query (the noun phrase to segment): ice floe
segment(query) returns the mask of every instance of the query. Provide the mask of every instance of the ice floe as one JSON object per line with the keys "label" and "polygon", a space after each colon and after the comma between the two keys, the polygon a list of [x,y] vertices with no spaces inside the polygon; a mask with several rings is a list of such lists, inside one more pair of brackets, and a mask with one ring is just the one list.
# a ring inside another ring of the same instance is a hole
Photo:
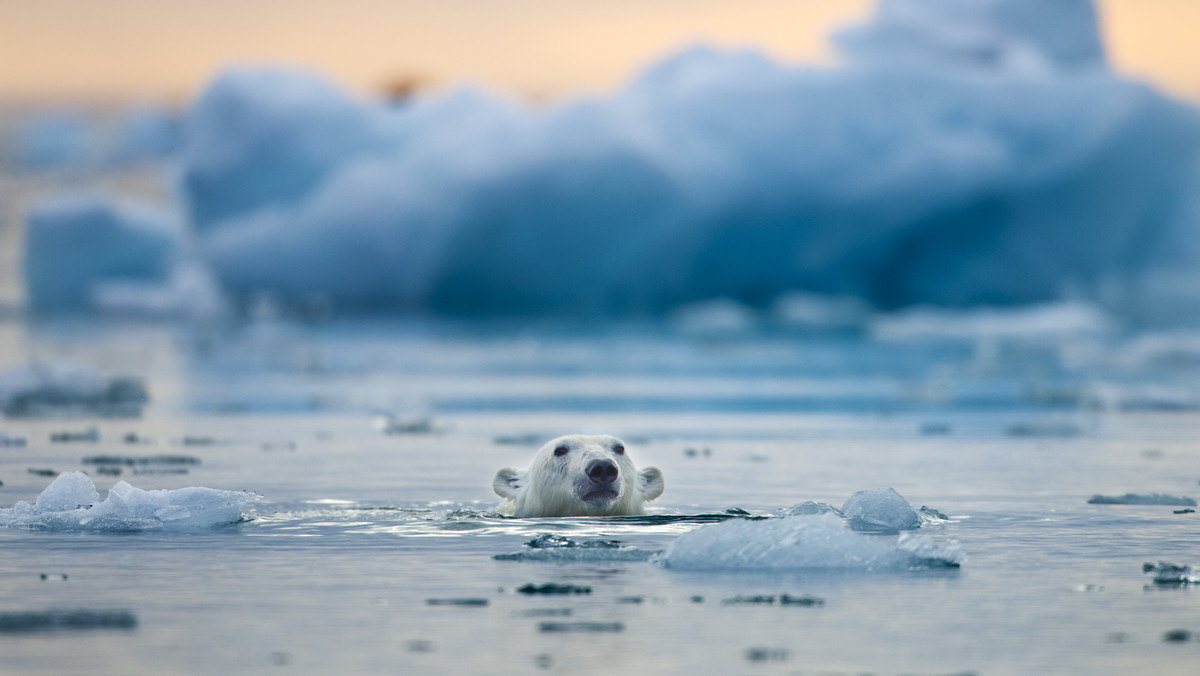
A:
{"label": "ice floe", "polygon": [[669,569],[703,571],[778,571],[812,569],[858,571],[898,571],[912,569],[958,567],[965,561],[965,554],[956,542],[938,544],[928,536],[907,533],[897,536],[858,533],[849,529],[841,519],[831,514],[748,521],[731,521],[702,527],[682,535],[667,548],[661,558],[662,564]]}
{"label": "ice floe", "polygon": [[242,509],[262,498],[254,493],[193,487],[170,490],[141,490],[121,481],[112,487],[106,499],[102,502],[91,478],[80,472],[64,472],[39,495],[34,504],[18,501],[12,508],[0,508],[0,526],[46,530],[130,531],[153,530],[179,531],[204,529],[219,525],[237,522],[243,518]]}

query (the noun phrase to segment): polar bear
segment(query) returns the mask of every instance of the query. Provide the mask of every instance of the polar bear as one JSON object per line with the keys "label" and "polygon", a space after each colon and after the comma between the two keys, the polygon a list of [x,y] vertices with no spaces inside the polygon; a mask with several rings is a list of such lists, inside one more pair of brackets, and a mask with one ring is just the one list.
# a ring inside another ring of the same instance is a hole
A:
{"label": "polar bear", "polygon": [[550,441],[539,450],[528,470],[521,471],[511,468],[502,468],[494,475],[493,488],[505,501],[497,508],[499,512],[519,517],[613,516],[645,514],[644,503],[660,496],[665,488],[660,469],[650,467],[637,471],[621,440],[611,436],[568,435]]}

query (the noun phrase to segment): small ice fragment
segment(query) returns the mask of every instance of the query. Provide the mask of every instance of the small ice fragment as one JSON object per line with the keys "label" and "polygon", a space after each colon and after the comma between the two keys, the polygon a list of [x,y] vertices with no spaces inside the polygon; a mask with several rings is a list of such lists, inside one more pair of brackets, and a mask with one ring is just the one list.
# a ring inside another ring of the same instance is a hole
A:
{"label": "small ice fragment", "polygon": [[851,529],[867,532],[892,532],[917,529],[921,524],[920,517],[910,504],[892,488],[858,491],[843,504],[841,511]]}
{"label": "small ice fragment", "polygon": [[527,549],[513,553],[495,555],[492,559],[509,561],[646,561],[659,554],[662,550],[646,550],[623,545],[618,541],[601,539],[578,541],[555,534],[545,533],[526,543]]}
{"label": "small ice fragment", "polygon": [[828,503],[818,502],[809,500],[795,505],[777,510],[776,514],[782,517],[812,515],[831,513],[839,516],[843,516],[842,512]]}
{"label": "small ice fragment", "polygon": [[790,651],[783,648],[772,648],[755,646],[746,649],[744,654],[747,661],[755,662],[774,661],[786,661],[790,656]]}
{"label": "small ice fragment", "polygon": [[573,632],[596,633],[615,633],[624,631],[625,625],[621,622],[591,622],[539,622],[539,632]]}
{"label": "small ice fragment", "polygon": [[579,542],[563,536],[549,533],[545,533],[526,543],[526,546],[533,548],[558,548],[562,547],[571,548],[577,547],[594,548],[617,548],[621,547],[620,542],[615,540],[587,540]]}
{"label": "small ice fragment", "polygon": [[481,607],[489,605],[489,600],[484,598],[431,598],[426,600],[426,605],[437,606],[451,606],[474,607]]}
{"label": "small ice fragment", "polygon": [[1169,586],[1180,586],[1200,583],[1200,574],[1195,574],[1191,566],[1174,564],[1159,560],[1157,564],[1147,562],[1143,564],[1143,573],[1153,573],[1153,582],[1158,585]]}
{"label": "small ice fragment", "polygon": [[98,429],[95,427],[91,427],[81,432],[66,431],[50,433],[50,441],[53,443],[97,443],[100,438]]}
{"label": "small ice fragment", "polygon": [[147,465],[200,465],[200,459],[193,456],[165,454],[152,456],[127,456],[105,455],[88,456],[82,459],[83,464],[134,466]]}
{"label": "small ice fragment", "polygon": [[1138,505],[1164,505],[1187,506],[1196,506],[1197,502],[1191,498],[1156,493],[1142,494],[1127,493],[1119,496],[1107,496],[1098,494],[1094,495],[1088,500],[1088,504]]}
{"label": "small ice fragment", "polygon": [[379,431],[386,435],[418,435],[431,434],[437,431],[432,420],[427,417],[405,418],[399,418],[389,414],[380,414],[375,417],[374,424]]}
{"label": "small ice fragment", "polygon": [[590,562],[647,561],[662,553],[662,550],[654,550],[625,546],[612,548],[606,547],[565,547],[533,548],[511,553],[495,554],[492,559],[503,561],[543,561],[566,562]]}
{"label": "small ice fragment", "polygon": [[793,596],[786,594],[771,595],[739,596],[723,600],[722,605],[768,605],[791,606],[822,606],[826,602],[823,598],[811,595]]}
{"label": "small ice fragment", "polygon": [[1031,422],[1016,423],[1007,427],[1005,431],[1006,435],[1015,437],[1071,438],[1084,434],[1084,429],[1073,423],[1065,421],[1033,421]]}
{"label": "small ice fragment", "polygon": [[590,594],[592,591],[591,587],[577,585],[566,583],[562,584],[552,583],[545,583],[541,585],[535,585],[530,582],[516,589],[517,592],[529,595],[561,595],[584,594]]}
{"label": "small ice fragment", "polygon": [[122,629],[132,629],[137,627],[138,621],[134,614],[127,610],[99,610],[77,609],[73,610],[28,611],[0,612],[0,633],[25,633],[64,630]]}

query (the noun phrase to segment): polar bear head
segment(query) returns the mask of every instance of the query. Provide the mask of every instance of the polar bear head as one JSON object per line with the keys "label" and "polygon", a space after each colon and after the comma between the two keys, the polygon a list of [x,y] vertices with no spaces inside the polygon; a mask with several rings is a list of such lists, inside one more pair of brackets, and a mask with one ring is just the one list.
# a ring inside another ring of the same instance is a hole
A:
{"label": "polar bear head", "polygon": [[627,453],[623,441],[611,436],[568,435],[550,441],[537,452],[529,469],[522,471],[505,467],[496,473],[493,483],[494,491],[506,500],[498,509],[518,517],[607,516],[645,514],[644,502],[657,498],[664,490],[663,474],[653,466],[638,471]]}

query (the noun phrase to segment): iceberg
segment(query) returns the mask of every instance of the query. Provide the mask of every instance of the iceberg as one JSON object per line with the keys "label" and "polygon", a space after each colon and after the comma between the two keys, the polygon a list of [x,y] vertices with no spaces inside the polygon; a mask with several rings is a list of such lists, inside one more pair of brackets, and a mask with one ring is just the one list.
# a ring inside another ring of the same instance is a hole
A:
{"label": "iceberg", "polygon": [[104,284],[115,282],[159,283],[167,280],[176,261],[181,234],[168,217],[143,207],[119,202],[98,194],[89,194],[54,198],[36,205],[28,214],[24,256],[24,279],[28,306],[38,313],[93,309],[97,290]]}
{"label": "iceberg", "polygon": [[39,495],[33,505],[20,500],[11,508],[0,508],[0,526],[11,528],[28,528],[45,530],[134,531],[154,530],[173,531],[201,530],[242,520],[242,509],[262,498],[254,493],[193,487],[170,490],[141,490],[121,480],[110,490],[106,499],[102,502],[91,478],[81,472],[63,472]]}
{"label": "iceberg", "polygon": [[767,572],[795,570],[882,571],[901,571],[913,569],[955,568],[965,562],[965,555],[956,541],[940,546],[932,538],[905,533],[897,537],[857,533],[849,529],[841,519],[831,513],[750,521],[737,520],[705,526],[683,534],[667,547],[660,560],[666,568],[691,571],[730,571]]}
{"label": "iceberg", "polygon": [[203,232],[222,220],[259,208],[281,208],[307,194],[346,159],[372,146],[372,112],[323,78],[301,70],[278,68],[246,68],[231,70],[218,76],[192,104],[184,124],[181,185],[194,227]]}
{"label": "iceberg", "polygon": [[[424,95],[398,107],[354,99],[313,74],[283,69],[235,69],[220,75],[193,105],[185,125],[181,183],[205,260],[225,288],[241,299],[265,292],[285,303],[324,299],[339,308],[453,314],[663,314],[678,306],[719,299],[761,310],[796,293],[862,300],[874,308],[1009,306],[1077,299],[1128,315],[1200,306],[1196,286],[1162,280],[1188,277],[1200,262],[1200,111],[1108,70],[1091,2],[882,0],[874,19],[835,36],[845,62],[831,69],[784,65],[752,50],[725,52],[695,45],[652,65],[618,93],[534,109],[474,89]],[[1086,312],[1073,321],[1088,329],[1104,321]],[[1168,304],[1146,302],[1146,294],[1174,299]]]}

